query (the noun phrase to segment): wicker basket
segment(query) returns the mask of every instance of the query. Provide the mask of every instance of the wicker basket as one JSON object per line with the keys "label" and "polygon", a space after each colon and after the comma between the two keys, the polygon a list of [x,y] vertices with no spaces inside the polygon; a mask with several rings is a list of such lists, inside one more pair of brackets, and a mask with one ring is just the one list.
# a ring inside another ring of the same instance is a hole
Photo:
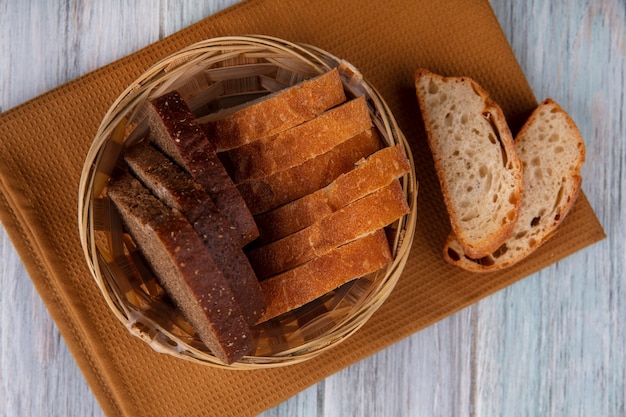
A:
{"label": "wicker basket", "polygon": [[338,67],[348,96],[366,96],[375,126],[387,145],[399,144],[403,146],[413,169],[413,160],[406,141],[383,100],[352,65],[314,47],[263,36],[214,38],[194,44],[155,64],[121,94],[105,115],[86,159],[80,183],[79,200],[79,233],[88,265],[108,305],[130,332],[150,344],[156,351],[204,364],[233,369],[255,369],[293,364],[313,357],[344,340],[360,328],[385,300],[393,289],[405,265],[413,238],[416,221],[417,182],[414,169],[401,179],[411,212],[389,227],[394,260],[386,269],[350,282],[318,299],[290,313],[259,325],[252,330],[257,344],[254,353],[231,365],[225,365],[213,356],[195,335],[194,331],[165,294],[129,236],[123,232],[121,221],[102,193],[109,178],[119,161],[122,149],[143,137],[148,129],[144,110],[146,101],[174,89],[178,90],[198,116],[241,103],[286,87]]}

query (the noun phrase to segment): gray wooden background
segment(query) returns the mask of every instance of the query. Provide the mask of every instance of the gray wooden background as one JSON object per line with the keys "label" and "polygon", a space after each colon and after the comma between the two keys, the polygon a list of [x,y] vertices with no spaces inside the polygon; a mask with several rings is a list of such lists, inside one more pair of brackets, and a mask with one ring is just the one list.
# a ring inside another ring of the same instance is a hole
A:
{"label": "gray wooden background", "polygon": [[[584,189],[609,238],[520,282],[311,387],[263,415],[268,416],[508,416],[626,416],[626,218],[626,101],[626,6],[623,0],[584,1],[580,0],[491,0],[492,5],[537,98],[553,97],[574,117],[587,144],[587,161],[583,169]],[[161,38],[235,2],[231,1],[92,1],[0,0],[0,112],[12,107]],[[34,288],[4,230],[0,229],[0,416],[38,416],[87,417],[103,414]]]}

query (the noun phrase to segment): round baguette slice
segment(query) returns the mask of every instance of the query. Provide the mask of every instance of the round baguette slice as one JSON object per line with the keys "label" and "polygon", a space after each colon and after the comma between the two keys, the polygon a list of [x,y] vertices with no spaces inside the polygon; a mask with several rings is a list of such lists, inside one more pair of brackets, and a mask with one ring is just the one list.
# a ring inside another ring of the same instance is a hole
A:
{"label": "round baguette slice", "polygon": [[526,257],[540,246],[552,236],[569,211],[578,195],[582,181],[580,173],[585,157],[585,146],[579,131],[572,119],[557,103],[547,98],[532,114],[516,138],[515,144],[523,166],[524,193],[517,224],[511,236],[500,248],[490,255],[479,259],[473,259],[465,253],[455,236],[451,233],[444,248],[444,258],[449,262],[471,271],[491,271],[506,268]]}
{"label": "round baguette slice", "polygon": [[501,246],[511,233],[516,223],[522,195],[522,179],[521,164],[515,150],[511,133],[500,107],[490,99],[487,92],[472,79],[465,77],[444,77],[420,68],[414,75],[416,91],[429,143],[452,229],[465,253],[474,258],[480,258],[493,252]]}

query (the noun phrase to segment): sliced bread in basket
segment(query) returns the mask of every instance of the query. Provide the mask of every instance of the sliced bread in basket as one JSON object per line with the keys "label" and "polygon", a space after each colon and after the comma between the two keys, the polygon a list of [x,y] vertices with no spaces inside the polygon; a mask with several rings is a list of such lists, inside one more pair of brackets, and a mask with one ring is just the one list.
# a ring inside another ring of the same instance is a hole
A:
{"label": "sliced bread in basket", "polygon": [[[318,298],[346,282],[382,268],[393,260],[384,229],[409,212],[405,191],[398,178],[411,169],[403,148],[392,147],[374,156],[383,144],[364,97],[346,98],[337,70],[282,91],[200,120],[195,118],[180,95],[174,91],[152,100],[148,105],[149,139],[125,149],[125,159],[134,174],[168,210],[183,216],[214,261],[247,324],[251,326]],[[331,213],[321,214],[309,213],[307,222],[297,226],[292,223],[282,229],[280,239],[272,243],[257,239],[258,230],[252,217],[316,193],[318,199],[331,208]],[[233,227],[236,242],[219,238]],[[350,180],[337,178],[348,173]],[[335,181],[336,185],[320,191]],[[210,142],[216,143],[219,154]]]}
{"label": "sliced bread in basket", "polygon": [[340,175],[352,170],[357,162],[380,149],[381,145],[381,140],[375,128],[370,128],[339,144],[327,152],[311,158],[299,165],[284,169],[280,169],[268,176],[248,180],[237,184],[237,188],[244,197],[249,208],[255,216],[312,193],[329,184]]}
{"label": "sliced bread in basket", "polygon": [[342,82],[339,76],[338,70],[334,69],[328,72],[290,87],[241,105],[223,110],[198,119],[205,132],[217,151],[221,152],[241,146],[267,136],[270,136],[311,119],[346,100]]}
{"label": "sliced bread in basket", "polygon": [[219,211],[203,188],[193,181],[192,177],[154,147],[144,141],[127,149],[124,154],[125,161],[135,175],[151,192],[169,207],[177,210],[187,219],[199,236],[210,253],[216,265],[227,280],[232,291],[248,324],[253,326],[265,310],[266,302],[253,269],[239,244],[239,238],[223,214]]}
{"label": "sliced bread in basket", "polygon": [[516,137],[515,145],[523,166],[524,192],[519,213],[519,219],[511,235],[499,248],[489,255],[476,259],[465,252],[453,233],[449,236],[444,249],[444,258],[449,262],[468,270],[483,272],[498,270],[515,264],[532,253],[553,235],[573,205],[579,193],[582,181],[581,168],[585,158],[585,146],[577,127],[569,115],[554,100],[546,99],[533,112]]}
{"label": "sliced bread in basket", "polygon": [[322,114],[306,122],[276,134],[233,149],[224,153],[229,162],[226,166],[232,166],[231,175],[236,183],[251,179],[265,177],[278,171],[287,169],[300,165],[310,159],[327,152],[352,137],[372,127],[372,123],[364,96],[349,101]]}
{"label": "sliced bread in basket", "polygon": [[262,287],[268,301],[268,308],[260,321],[265,321],[290,311],[312,301],[345,283],[381,269],[393,260],[384,230],[380,229],[367,235],[336,248],[301,265],[261,282]]}
{"label": "sliced bread in basket", "polygon": [[260,235],[256,242],[263,244],[272,242],[305,228],[362,197],[388,184],[394,180],[410,171],[410,163],[399,144],[381,149],[368,157],[358,162],[355,168],[336,178],[332,183],[321,189],[284,205],[255,217]]}
{"label": "sliced bread in basket", "polygon": [[253,340],[250,330],[226,279],[216,265],[210,253],[192,226],[177,210],[167,207],[136,179],[126,174],[109,182],[107,193],[119,213],[126,228],[141,251],[162,285],[193,327],[200,338],[217,358],[226,363],[232,363],[251,351],[253,347]]}
{"label": "sliced bread in basket", "polygon": [[194,181],[201,185],[209,195],[217,207],[224,215],[235,229],[242,246],[248,243],[258,236],[258,230],[248,207],[200,126],[187,105],[178,92],[174,91],[153,99],[148,107],[148,116],[150,128],[150,138],[153,143],[193,177]]}
{"label": "sliced bread in basket", "polygon": [[333,249],[383,228],[408,213],[409,208],[399,181],[395,179],[389,184],[362,198],[324,217],[307,227],[270,244],[256,248],[247,252],[248,257],[259,278],[263,279],[293,268],[314,258],[325,254]]}

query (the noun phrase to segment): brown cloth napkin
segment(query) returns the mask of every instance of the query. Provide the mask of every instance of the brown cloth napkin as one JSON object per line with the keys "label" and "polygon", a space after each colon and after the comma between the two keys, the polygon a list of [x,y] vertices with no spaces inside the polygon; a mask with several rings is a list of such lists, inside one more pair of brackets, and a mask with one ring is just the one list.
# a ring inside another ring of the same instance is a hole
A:
{"label": "brown cloth napkin", "polygon": [[[469,75],[481,83],[502,106],[515,131],[537,103],[487,1],[483,0],[360,1],[354,0],[321,0],[311,1],[253,0],[234,6],[120,60],[55,89],[0,116],[0,218],[22,258],[33,281],[107,416],[199,415],[228,416],[255,415],[329,375],[606,236],[583,194],[555,237],[524,263],[503,273],[469,274],[445,264],[440,252],[449,227],[420,120],[411,77],[418,66],[449,75]],[[156,61],[189,44],[210,37],[253,33],[264,34],[316,45],[355,64],[386,99],[412,147],[420,183],[417,234],[406,270],[388,301],[355,336],[319,357],[295,366],[263,371],[227,371],[194,364],[154,352],[147,344],[132,336],[108,309],[86,267],[77,232],[77,200],[80,172],[93,136],[106,110],[126,85]]]}

